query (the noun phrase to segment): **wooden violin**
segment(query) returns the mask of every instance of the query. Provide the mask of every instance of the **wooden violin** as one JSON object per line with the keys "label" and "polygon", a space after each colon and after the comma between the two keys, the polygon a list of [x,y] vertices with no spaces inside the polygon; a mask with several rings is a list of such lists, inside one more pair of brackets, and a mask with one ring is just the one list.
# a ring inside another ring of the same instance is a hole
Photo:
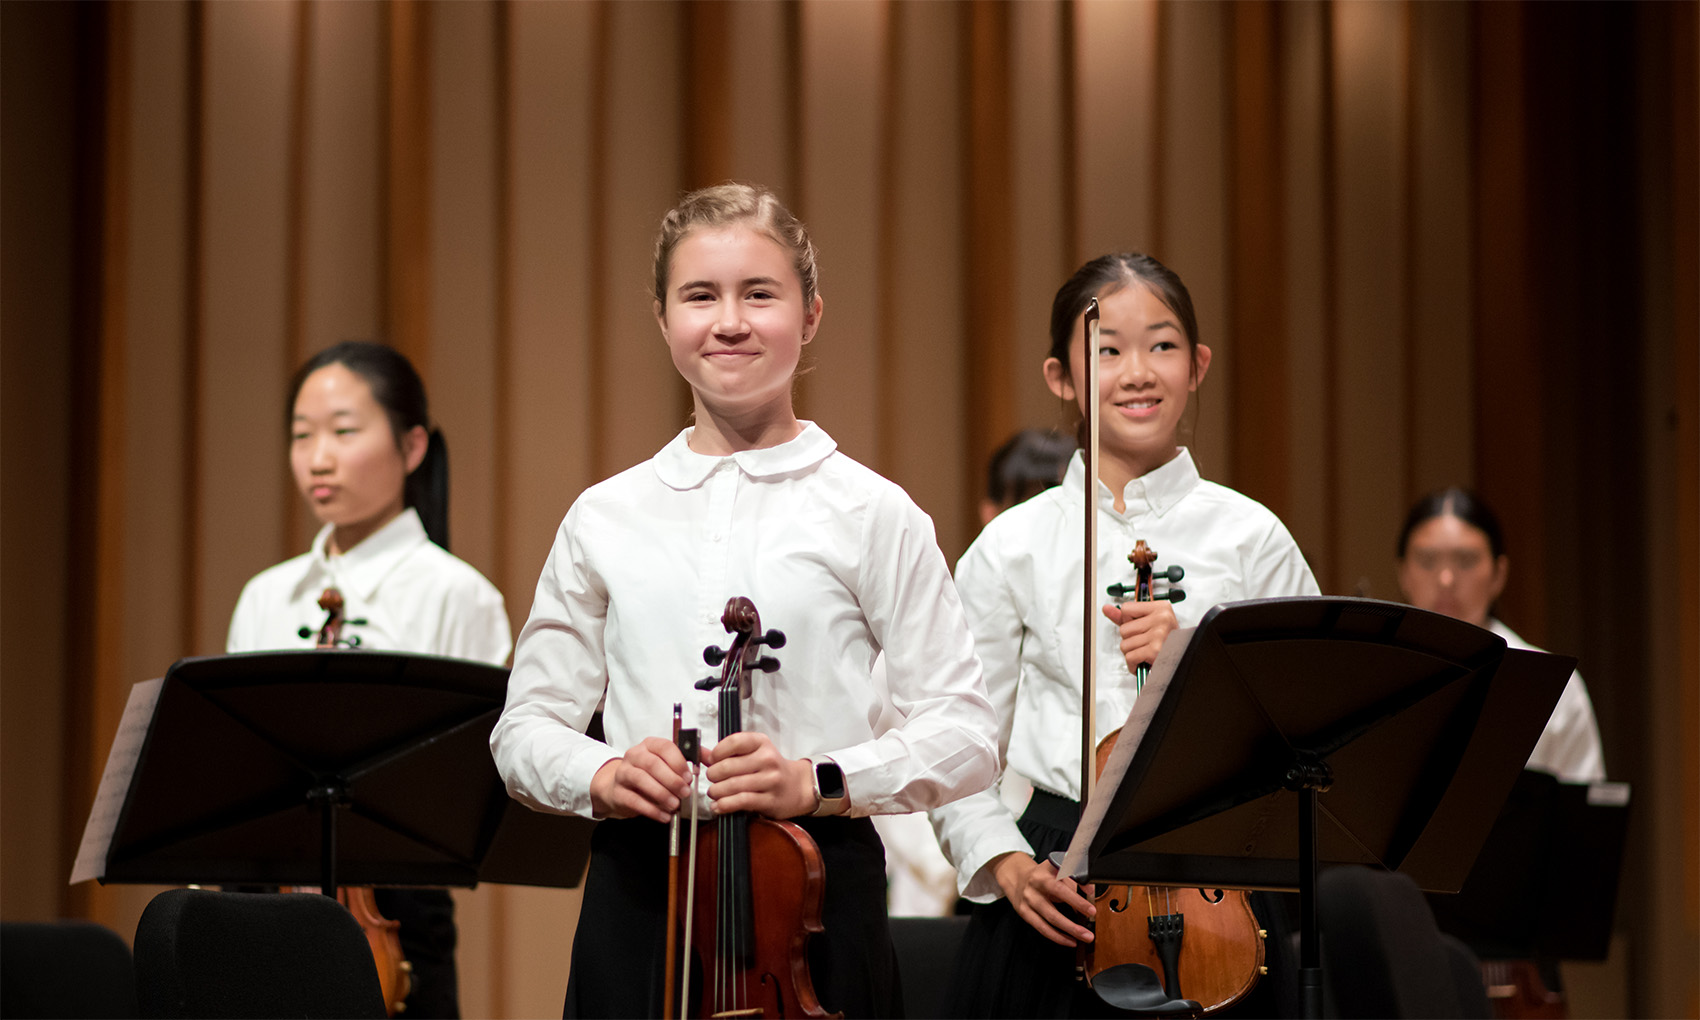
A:
{"label": "wooden violin", "polygon": [[[1264,974],[1265,931],[1258,925],[1246,892],[1171,887],[1108,885],[1096,890],[1095,941],[1082,945],[1081,966],[1089,985],[1110,969],[1136,963],[1161,976],[1162,988],[1170,1001],[1189,1001],[1198,1004],[1197,1014],[1210,1014],[1242,999]],[[1175,565],[1160,573],[1152,569],[1158,555],[1141,539],[1127,559],[1136,566],[1135,584],[1128,586],[1117,584],[1106,588],[1111,597],[1133,601],[1183,601],[1185,592],[1172,587],[1164,592],[1153,591],[1154,577],[1174,583],[1184,578],[1184,570]],[[1095,772],[1101,773],[1120,733],[1119,729],[1106,736],[1096,747]],[[1143,687],[1150,665],[1141,663],[1135,671],[1136,689]]]}
{"label": "wooden violin", "polygon": [[[669,917],[669,925],[678,924],[684,941],[676,1009],[681,1017],[828,1017],[815,992],[808,969],[807,945],[810,934],[824,931],[821,916],[825,877],[824,861],[813,838],[797,824],[743,812],[717,815],[712,826],[699,826],[690,818],[694,854],[675,858],[684,885],[686,918]],[[718,689],[718,717],[721,738],[742,730],[742,702],[750,697],[750,674],[777,670],[779,663],[761,650],[782,648],[785,636],[777,630],[763,632],[756,606],[746,597],[734,597],[726,605],[721,622],[733,637],[727,650],[711,646],[703,652],[706,663],[723,667],[720,675],[697,683],[699,689]]]}
{"label": "wooden violin", "polygon": [[[392,1017],[406,1010],[406,1000],[412,989],[412,964],[405,959],[399,937],[399,922],[385,918],[377,906],[373,889],[369,887],[340,886],[325,895],[332,895],[349,910],[364,932],[374,958],[386,1011]],[[329,587],[321,595],[317,603],[328,615],[317,633],[316,648],[331,649],[343,646],[353,648],[359,645],[359,636],[343,639],[342,630],[347,622],[344,597],[336,587]],[[322,891],[297,887],[294,891]],[[311,631],[304,627],[302,636]]]}

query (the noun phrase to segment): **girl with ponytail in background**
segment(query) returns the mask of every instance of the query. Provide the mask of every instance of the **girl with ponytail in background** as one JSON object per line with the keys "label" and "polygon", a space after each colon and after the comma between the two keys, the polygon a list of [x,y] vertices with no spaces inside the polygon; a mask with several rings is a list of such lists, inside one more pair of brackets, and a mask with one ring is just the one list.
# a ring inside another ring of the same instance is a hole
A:
{"label": "girl with ponytail in background", "polygon": [[[344,598],[344,641],[368,649],[409,652],[505,664],[511,649],[511,633],[501,593],[473,567],[447,552],[447,458],[443,437],[430,423],[425,387],[404,355],[382,344],[348,341],[319,352],[292,379],[289,424],[291,469],[297,487],[322,525],[308,552],[262,571],[247,583],[234,611],[226,643],[229,653],[312,648],[325,614],[318,601],[326,589],[335,588]],[[376,902],[383,915],[399,922],[404,957],[413,965],[413,989],[407,1000],[408,1017],[458,1017],[453,901],[446,890],[379,889]]]}

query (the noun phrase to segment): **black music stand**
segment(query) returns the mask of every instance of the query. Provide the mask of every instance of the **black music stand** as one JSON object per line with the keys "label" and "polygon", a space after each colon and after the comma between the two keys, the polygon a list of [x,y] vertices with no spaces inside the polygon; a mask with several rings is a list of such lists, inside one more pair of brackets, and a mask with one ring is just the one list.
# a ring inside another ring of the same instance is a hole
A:
{"label": "black music stand", "polygon": [[[1462,940],[1483,959],[1604,960],[1608,956],[1628,824],[1630,787],[1625,783],[1568,784],[1543,771],[1526,770],[1518,777],[1467,879],[1457,895],[1428,897],[1439,929]],[[1563,896],[1550,895],[1554,888],[1564,888]]]}
{"label": "black music stand", "polygon": [[[505,699],[507,670],[482,663],[394,652],[318,650],[256,653],[179,660],[158,684],[152,704],[134,695],[93,811],[73,882],[88,876],[111,882],[319,885],[329,893],[338,885],[473,886],[483,881],[569,888],[581,881],[589,851],[590,820],[532,812],[509,798],[489,752],[489,736]],[[127,739],[135,764],[118,761]]]}
{"label": "black music stand", "polygon": [[1321,1015],[1321,977],[1314,896],[1319,863],[1360,864],[1404,871],[1426,890],[1457,891],[1575,666],[1572,658],[1512,649],[1490,631],[1408,606],[1365,599],[1318,597],[1258,600],[1217,606],[1189,636],[1167,642],[1108,762],[1065,858],[1064,872],[1081,881],[1299,891],[1301,904],[1301,988],[1306,1016]]}

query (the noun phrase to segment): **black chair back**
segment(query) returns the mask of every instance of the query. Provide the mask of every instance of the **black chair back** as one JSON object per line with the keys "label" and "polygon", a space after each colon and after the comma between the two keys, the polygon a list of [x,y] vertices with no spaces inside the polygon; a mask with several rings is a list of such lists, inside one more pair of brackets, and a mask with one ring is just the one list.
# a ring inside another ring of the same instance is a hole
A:
{"label": "black chair back", "polygon": [[1318,915],[1324,972],[1333,1010],[1342,1018],[1430,1017],[1435,1018],[1489,1017],[1479,969],[1462,943],[1442,938],[1426,900],[1414,881],[1404,874],[1351,866],[1325,870],[1318,881]]}
{"label": "black chair back", "polygon": [[95,922],[66,920],[53,922],[5,922],[0,927],[0,1018],[132,1018],[138,1014],[133,961],[130,947],[119,934]]}
{"label": "black chair back", "polygon": [[152,899],[138,925],[135,949],[138,1000],[142,1017],[321,1018],[386,1016],[372,952],[358,923],[337,901],[321,895],[218,892],[175,888]]}
{"label": "black chair back", "polygon": [[898,959],[906,1015],[917,1020],[942,1017],[947,989],[954,972],[956,956],[969,919],[966,915],[945,917],[892,917],[890,923],[893,947]]}

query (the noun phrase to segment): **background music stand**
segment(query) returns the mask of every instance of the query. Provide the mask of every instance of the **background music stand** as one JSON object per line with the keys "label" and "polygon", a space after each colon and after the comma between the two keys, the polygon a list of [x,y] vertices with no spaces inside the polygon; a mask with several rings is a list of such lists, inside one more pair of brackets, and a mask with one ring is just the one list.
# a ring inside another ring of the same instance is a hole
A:
{"label": "background music stand", "polygon": [[1508,648],[1497,635],[1457,620],[1398,604],[1347,597],[1260,599],[1214,607],[1185,642],[1167,642],[1113,752],[1064,861],[1063,872],[1080,881],[1299,891],[1301,903],[1301,985],[1306,1015],[1321,1015],[1321,985],[1314,892],[1318,864],[1362,864],[1406,872],[1426,890],[1457,891],[1510,788],[1522,768],[1575,664],[1570,658]]}
{"label": "background music stand", "polygon": [[[1546,772],[1526,769],[1517,779],[1458,895],[1428,897],[1439,928],[1463,941],[1483,959],[1604,960],[1608,955],[1628,820],[1630,788],[1622,783],[1579,784],[1562,782]],[[1553,888],[1564,888],[1564,896],[1551,896]]]}
{"label": "background music stand", "polygon": [[[473,886],[482,881],[565,887],[578,884],[588,858],[591,820],[534,812],[509,798],[491,757],[488,738],[504,702],[508,670],[477,662],[395,652],[318,650],[254,653],[180,660],[170,668],[160,688],[102,860],[88,863],[101,882],[318,885],[332,895],[336,885]],[[116,797],[111,764],[100,798]]]}

